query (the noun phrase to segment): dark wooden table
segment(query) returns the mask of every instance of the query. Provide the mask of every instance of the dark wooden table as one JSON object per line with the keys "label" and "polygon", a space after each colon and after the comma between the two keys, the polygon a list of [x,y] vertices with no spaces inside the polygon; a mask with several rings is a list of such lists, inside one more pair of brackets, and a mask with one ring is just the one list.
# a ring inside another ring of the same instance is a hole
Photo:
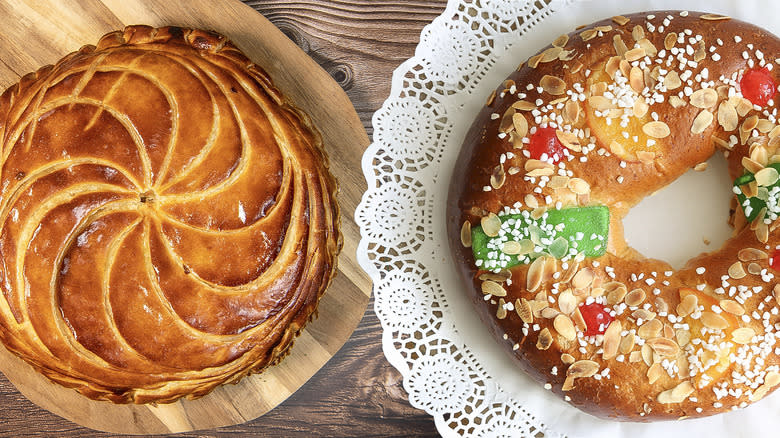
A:
{"label": "dark wooden table", "polygon": [[[372,136],[371,117],[389,94],[392,71],[402,62],[412,56],[422,28],[442,12],[446,4],[446,0],[274,0],[268,1],[242,0],[264,15],[323,66],[347,92],[368,132]],[[213,437],[250,435],[257,436],[406,436],[436,436],[436,429],[430,416],[410,406],[398,372],[386,361],[381,348],[381,326],[374,312],[372,300],[362,321],[348,342],[311,380],[284,403],[266,415],[245,424],[176,436]],[[108,436],[79,426],[39,408],[24,397],[0,374],[0,436],[59,436],[63,437]]]}

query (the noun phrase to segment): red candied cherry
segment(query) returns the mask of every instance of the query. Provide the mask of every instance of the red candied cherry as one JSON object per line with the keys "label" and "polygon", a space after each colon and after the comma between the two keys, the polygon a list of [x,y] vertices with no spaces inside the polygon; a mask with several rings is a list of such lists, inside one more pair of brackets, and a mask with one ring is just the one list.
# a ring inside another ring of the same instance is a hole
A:
{"label": "red candied cherry", "polygon": [[604,305],[594,302],[593,303],[580,305],[579,308],[581,314],[586,324],[586,329],[584,334],[587,336],[593,336],[604,333],[607,327],[614,319]]}
{"label": "red candied cherry", "polygon": [[771,255],[770,262],[769,264],[771,268],[780,271],[780,249],[775,249]]}
{"label": "red candied cherry", "polygon": [[764,106],[774,97],[777,91],[777,86],[770,72],[767,68],[755,68],[745,72],[740,81],[740,87],[742,95],[755,105]]}
{"label": "red candied cherry", "polygon": [[564,158],[564,147],[558,138],[556,133],[556,129],[551,127],[537,128],[530,138],[529,151],[531,158],[536,159],[541,159],[544,154],[556,164]]}

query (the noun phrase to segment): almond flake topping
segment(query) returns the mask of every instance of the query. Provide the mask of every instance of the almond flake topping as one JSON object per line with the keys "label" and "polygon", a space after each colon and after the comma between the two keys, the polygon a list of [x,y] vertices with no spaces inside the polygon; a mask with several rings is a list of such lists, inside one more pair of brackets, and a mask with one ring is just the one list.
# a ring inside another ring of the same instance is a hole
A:
{"label": "almond flake topping", "polygon": [[572,377],[577,378],[581,378],[590,377],[594,375],[598,372],[599,368],[599,363],[589,360],[580,360],[573,363],[567,370],[566,375]]}
{"label": "almond flake topping", "polygon": [[697,116],[694,120],[690,130],[694,134],[700,134],[706,130],[711,124],[714,118],[713,114],[707,110],[702,110]]}
{"label": "almond flake topping", "polygon": [[463,225],[462,225],[460,237],[461,237],[461,242],[463,246],[468,248],[472,246],[471,223],[468,221],[464,221]]}
{"label": "almond flake topping", "polygon": [[561,95],[565,93],[567,85],[565,81],[557,76],[546,75],[541,78],[540,82],[540,86],[548,93],[552,95]]}
{"label": "almond flake topping", "polygon": [[659,121],[653,121],[647,123],[643,125],[643,132],[649,136],[660,139],[669,136],[671,132],[670,129],[666,123]]}
{"label": "almond flake topping", "polygon": [[501,220],[492,212],[487,215],[481,218],[481,225],[485,234],[489,237],[494,237],[498,236],[499,231],[501,227]]}
{"label": "almond flake topping", "polygon": [[680,403],[684,401],[694,392],[694,386],[688,381],[684,381],[673,388],[662,392],[658,395],[657,400],[660,403],[668,404],[675,403]]}
{"label": "almond flake topping", "polygon": [[717,103],[718,97],[717,91],[712,88],[705,88],[694,91],[690,98],[690,103],[694,106],[701,109],[713,107]]}

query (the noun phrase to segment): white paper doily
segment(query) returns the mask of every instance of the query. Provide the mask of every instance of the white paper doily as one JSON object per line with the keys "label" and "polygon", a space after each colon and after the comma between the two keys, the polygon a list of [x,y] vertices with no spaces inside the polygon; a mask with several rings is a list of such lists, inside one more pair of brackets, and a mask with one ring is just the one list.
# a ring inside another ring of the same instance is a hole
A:
{"label": "white paper doily", "polygon": [[358,261],[374,281],[375,310],[383,326],[383,348],[389,362],[401,372],[410,403],[432,415],[442,436],[577,437],[672,437],[689,435],[717,437],[772,436],[780,427],[780,395],[774,395],[746,409],[705,419],[647,424],[607,422],[588,415],[559,400],[523,374],[500,349],[474,313],[450,260],[445,221],[445,206],[452,169],[465,133],[491,90],[519,64],[561,34],[581,25],[619,14],[659,9],[704,10],[726,14],[780,33],[780,25],[774,20],[780,7],[769,0],[649,0],[628,2],[617,0],[515,0],[450,0],[444,13],[423,29],[416,53],[393,73],[391,94],[373,118],[374,142],[365,152],[361,165],[369,186],[355,214],[363,236],[358,248]]}

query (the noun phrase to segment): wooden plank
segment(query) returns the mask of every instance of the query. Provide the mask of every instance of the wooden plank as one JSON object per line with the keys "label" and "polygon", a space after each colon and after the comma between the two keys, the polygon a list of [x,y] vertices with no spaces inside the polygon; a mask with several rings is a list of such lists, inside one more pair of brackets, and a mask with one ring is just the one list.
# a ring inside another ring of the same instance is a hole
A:
{"label": "wooden plank", "polygon": [[338,279],[323,297],[319,316],[300,336],[284,361],[261,374],[244,378],[239,384],[222,387],[197,400],[182,400],[169,405],[153,406],[117,405],[89,400],[72,390],[53,384],[4,350],[1,368],[7,377],[33,402],[65,418],[94,429],[128,433],[160,433],[189,431],[242,423],[263,414],[283,401],[307,381],[343,345],[362,317],[370,296],[370,282],[355,262],[354,247],[358,234],[352,215],[362,193],[359,158],[368,143],[368,137],[347,96],[325,71],[259,14],[237,1],[222,1],[217,9],[210,0],[191,0],[185,3],[160,0],[80,0],[72,2],[13,0],[3,4],[0,28],[6,29],[0,55],[6,65],[14,66],[13,75],[0,78],[0,83],[8,85],[17,80],[21,72],[32,71],[45,63],[53,63],[60,57],[86,43],[95,43],[101,35],[127,24],[144,23],[154,26],[173,24],[188,27],[212,29],[229,37],[272,76],[276,85],[293,101],[310,115],[321,132],[328,152],[334,161],[333,173],[345,185],[339,197],[345,241],[350,243],[340,257]]}
{"label": "wooden plank", "polygon": [[[398,372],[385,360],[381,346],[381,327],[369,303],[369,310],[347,343],[311,380],[271,412],[245,423],[208,431],[184,433],[176,437],[255,436],[284,437],[336,436],[353,437],[376,436],[438,436],[430,416],[410,406]],[[354,0],[344,1],[322,0],[243,0],[267,17],[329,73],[344,89],[356,108],[364,127],[371,133],[371,116],[389,94],[391,73],[401,62],[413,55],[422,28],[443,11],[447,0]],[[102,433],[93,432],[61,418],[31,403],[0,375],[0,436],[60,436],[65,437],[108,436]],[[8,77],[14,70],[4,65],[0,55],[0,78]],[[54,62],[61,56],[59,52],[38,63]],[[90,41],[73,41],[71,48],[75,48]],[[0,2],[0,11],[4,11],[5,2]],[[0,32],[4,36],[9,32],[7,28]]]}

